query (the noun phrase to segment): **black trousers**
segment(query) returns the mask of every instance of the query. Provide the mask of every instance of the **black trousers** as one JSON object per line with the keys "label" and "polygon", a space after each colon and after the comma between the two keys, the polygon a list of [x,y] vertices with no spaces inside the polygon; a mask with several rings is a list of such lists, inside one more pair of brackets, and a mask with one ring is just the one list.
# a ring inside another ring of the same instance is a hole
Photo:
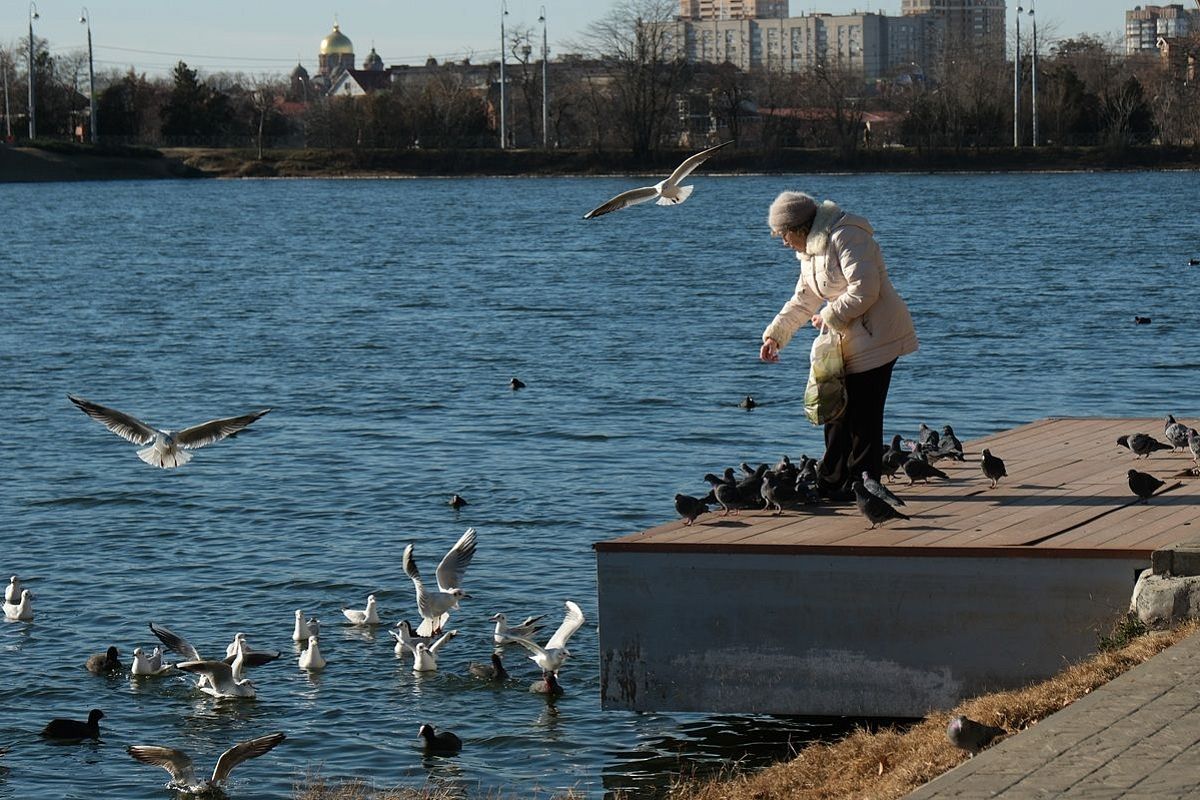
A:
{"label": "black trousers", "polygon": [[818,473],[818,481],[829,489],[846,489],[866,471],[876,480],[880,478],[883,443],[883,426],[885,405],[895,360],[869,371],[845,375],[847,407],[840,419],[825,425],[826,450]]}

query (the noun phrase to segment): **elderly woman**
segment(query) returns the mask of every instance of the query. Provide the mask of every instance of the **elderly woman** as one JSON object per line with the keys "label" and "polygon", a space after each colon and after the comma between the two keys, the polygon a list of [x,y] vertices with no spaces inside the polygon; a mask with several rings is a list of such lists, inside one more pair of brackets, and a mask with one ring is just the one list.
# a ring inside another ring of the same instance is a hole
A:
{"label": "elderly woman", "polygon": [[784,191],[770,205],[768,221],[772,234],[794,251],[802,266],[794,294],[763,332],[760,359],[773,363],[798,329],[808,322],[820,330],[827,327],[839,334],[844,362],[847,404],[842,417],[825,425],[826,450],[818,471],[818,492],[835,500],[854,499],[849,485],[866,471],[878,480],[881,467],[884,408],[894,365],[900,356],[916,351],[919,345],[909,311],[890,281],[872,228],[866,219],[845,212],[829,199],[819,204],[805,193]]}

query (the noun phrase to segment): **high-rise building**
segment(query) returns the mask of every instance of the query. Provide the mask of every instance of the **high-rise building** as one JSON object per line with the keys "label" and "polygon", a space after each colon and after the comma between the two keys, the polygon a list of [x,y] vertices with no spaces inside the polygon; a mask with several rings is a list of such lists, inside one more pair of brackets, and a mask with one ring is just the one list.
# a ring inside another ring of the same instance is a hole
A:
{"label": "high-rise building", "polygon": [[788,0],[680,0],[680,18],[690,20],[724,20],[774,18],[785,18],[788,14]]}
{"label": "high-rise building", "polygon": [[1125,50],[1128,55],[1144,52],[1156,52],[1159,38],[1173,39],[1186,37],[1195,32],[1200,32],[1200,11],[1190,10],[1179,4],[1173,4],[1164,6],[1154,5],[1140,6],[1125,12]]}
{"label": "high-rise building", "polygon": [[943,19],[945,23],[945,50],[948,55],[961,52],[971,53],[980,56],[990,56],[1003,59],[1005,51],[1005,0],[901,0],[901,15],[931,15]]}

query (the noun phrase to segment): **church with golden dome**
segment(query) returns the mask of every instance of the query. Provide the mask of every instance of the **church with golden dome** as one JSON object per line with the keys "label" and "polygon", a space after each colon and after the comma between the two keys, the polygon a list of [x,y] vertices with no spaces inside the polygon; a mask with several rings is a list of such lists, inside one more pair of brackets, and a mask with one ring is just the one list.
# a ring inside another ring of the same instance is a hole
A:
{"label": "church with golden dome", "polygon": [[354,51],[352,42],[346,35],[341,32],[339,23],[335,22],[333,29],[320,43],[318,58],[318,75],[328,79],[340,68],[347,70],[354,68]]}

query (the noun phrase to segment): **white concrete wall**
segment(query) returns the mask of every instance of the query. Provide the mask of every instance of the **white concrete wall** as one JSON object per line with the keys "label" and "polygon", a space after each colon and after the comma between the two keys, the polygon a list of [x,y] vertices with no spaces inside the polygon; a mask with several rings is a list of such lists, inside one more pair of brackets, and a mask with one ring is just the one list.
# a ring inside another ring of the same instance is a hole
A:
{"label": "white concrete wall", "polygon": [[602,706],[608,709],[908,717],[950,707],[960,699],[996,689],[1014,688],[1049,676],[1096,650],[1098,632],[1107,633],[1128,604],[1137,572],[1149,565],[1138,560],[1105,558],[873,556],[598,552]]}

